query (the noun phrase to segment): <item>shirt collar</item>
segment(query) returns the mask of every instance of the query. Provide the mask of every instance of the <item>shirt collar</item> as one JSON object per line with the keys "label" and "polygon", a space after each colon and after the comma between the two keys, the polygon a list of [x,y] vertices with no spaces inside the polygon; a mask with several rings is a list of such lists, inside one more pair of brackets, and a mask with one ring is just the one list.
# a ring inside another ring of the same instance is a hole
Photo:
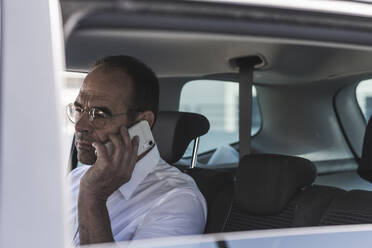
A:
{"label": "shirt collar", "polygon": [[126,183],[119,188],[120,193],[121,192],[125,199],[130,199],[132,195],[137,188],[143,181],[145,178],[153,169],[159,162],[160,158],[160,155],[157,146],[155,145],[141,160],[137,161],[137,162],[134,168],[130,181]]}

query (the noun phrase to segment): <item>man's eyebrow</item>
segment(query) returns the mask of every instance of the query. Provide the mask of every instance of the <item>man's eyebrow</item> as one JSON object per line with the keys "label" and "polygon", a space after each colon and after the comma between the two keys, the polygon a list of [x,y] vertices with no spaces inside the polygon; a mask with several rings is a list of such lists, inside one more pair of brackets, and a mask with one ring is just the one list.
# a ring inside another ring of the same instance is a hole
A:
{"label": "man's eyebrow", "polygon": [[[112,111],[107,107],[103,106],[93,106],[90,108],[95,108],[100,110],[106,113],[107,114],[112,115]],[[82,104],[78,103],[80,102],[75,101],[74,104],[74,106],[80,107],[82,108],[83,107]]]}
{"label": "man's eyebrow", "polygon": [[82,107],[82,105],[76,101],[74,102],[74,106]]}

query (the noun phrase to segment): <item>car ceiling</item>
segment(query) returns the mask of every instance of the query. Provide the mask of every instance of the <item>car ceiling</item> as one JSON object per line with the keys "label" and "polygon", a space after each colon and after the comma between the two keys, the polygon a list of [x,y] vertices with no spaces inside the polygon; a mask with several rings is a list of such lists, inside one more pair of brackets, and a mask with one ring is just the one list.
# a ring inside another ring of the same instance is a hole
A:
{"label": "car ceiling", "polygon": [[200,76],[219,73],[236,72],[235,68],[230,65],[229,60],[233,58],[251,55],[259,55],[264,58],[265,64],[261,69],[257,69],[254,78],[255,83],[270,84],[270,83],[283,84],[310,82],[347,75],[363,73],[372,71],[372,50],[358,49],[333,48],[329,46],[302,44],[295,44],[296,41],[226,35],[215,35],[209,34],[155,31],[111,30],[81,30],[72,35],[66,48],[67,66],[68,70],[79,71],[87,71],[92,62],[104,55],[123,54],[135,56],[151,66],[159,77],[194,76]]}
{"label": "car ceiling", "polygon": [[[84,11],[72,11],[73,7],[83,10],[82,2],[76,1],[62,1],[62,8],[66,37],[66,64],[68,70],[77,71],[88,71],[91,64],[97,59],[103,56],[118,54],[133,55],[151,66],[160,78],[169,77],[197,77],[212,74],[238,72],[229,63],[230,59],[243,56],[258,55],[262,57],[265,63],[263,67],[257,68],[254,74],[254,83],[259,84],[293,84],[327,80],[328,79],[372,72],[372,50],[369,46],[357,45],[345,45],[339,42],[324,42],[319,42],[315,38],[304,39],[298,38],[293,32],[297,31],[298,36],[303,32],[304,37],[313,37],[311,30],[316,34],[320,36],[325,33],[329,36],[336,29],[341,38],[349,35],[344,28],[345,19],[338,16],[330,22],[333,26],[325,26],[320,30],[301,28],[301,21],[313,22],[325,17],[324,22],[329,21],[329,15],[324,17],[311,15],[305,19],[299,19],[295,15],[292,20],[298,26],[290,26],[286,27],[278,25],[273,18],[279,15],[287,16],[289,13],[282,12],[267,14],[269,19],[275,26],[267,26],[267,30],[258,30],[266,33],[262,36],[245,34],[243,30],[250,22],[245,21],[239,22],[231,22],[226,26],[227,30],[220,32],[213,32],[208,28],[215,29],[224,24],[224,18],[210,19],[200,19],[201,23],[195,20],[200,17],[191,18],[187,16],[167,14],[165,20],[159,12],[155,15],[143,12],[134,11],[135,15],[131,15],[133,10],[121,12],[111,8],[105,10],[104,4],[96,1],[88,1]],[[370,23],[358,19],[355,23],[368,44]],[[279,33],[289,32],[286,36],[274,35],[270,36],[270,31],[280,29]],[[230,27],[240,26],[242,32],[236,31],[228,33]],[[258,13],[255,9],[249,8],[246,12],[252,11],[252,18]],[[173,19],[177,28],[170,26]],[[92,11],[93,6],[102,9]],[[187,32],[182,30],[182,26],[186,27]],[[356,29],[350,27],[350,33]],[[248,29],[256,29],[254,25]],[[170,29],[165,29],[168,24]],[[195,23],[191,23],[194,18]]]}

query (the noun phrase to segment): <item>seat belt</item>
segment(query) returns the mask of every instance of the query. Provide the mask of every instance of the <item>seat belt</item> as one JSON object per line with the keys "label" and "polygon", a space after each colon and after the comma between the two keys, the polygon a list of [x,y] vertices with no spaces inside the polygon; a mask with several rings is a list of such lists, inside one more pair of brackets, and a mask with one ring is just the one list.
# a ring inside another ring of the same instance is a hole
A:
{"label": "seat belt", "polygon": [[253,75],[253,71],[255,66],[262,63],[262,59],[257,56],[247,56],[249,57],[236,58],[232,62],[235,66],[239,68],[239,80],[238,78],[239,86],[239,155],[240,159],[245,155],[250,154],[251,133],[252,119],[252,97]]}

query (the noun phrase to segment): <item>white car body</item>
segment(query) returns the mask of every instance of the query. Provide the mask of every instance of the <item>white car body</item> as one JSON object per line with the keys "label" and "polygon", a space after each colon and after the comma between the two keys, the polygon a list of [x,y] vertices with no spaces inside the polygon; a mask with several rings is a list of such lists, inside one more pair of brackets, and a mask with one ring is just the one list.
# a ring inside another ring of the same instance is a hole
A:
{"label": "white car body", "polygon": [[63,38],[59,12],[59,4],[57,0],[40,0],[36,1],[22,0],[2,0],[1,23],[2,27],[1,34],[1,134],[0,205],[0,247],[57,247],[66,247],[67,233],[65,213],[65,206],[67,197],[64,197],[64,180],[67,160],[63,157],[62,146],[61,112],[59,107],[62,77],[64,66]]}

